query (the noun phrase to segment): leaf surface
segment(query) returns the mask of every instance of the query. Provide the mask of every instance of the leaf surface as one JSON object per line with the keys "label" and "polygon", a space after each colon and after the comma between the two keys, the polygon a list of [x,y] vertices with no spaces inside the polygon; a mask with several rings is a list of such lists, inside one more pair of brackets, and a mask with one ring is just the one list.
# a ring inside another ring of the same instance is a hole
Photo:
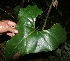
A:
{"label": "leaf surface", "polygon": [[51,51],[57,48],[59,45],[60,44],[66,40],[66,33],[64,29],[62,28],[60,24],[58,24],[58,23],[53,25],[50,29],[46,30],[39,31],[35,31],[35,25],[36,17],[42,13],[42,10],[40,9],[36,6],[29,6],[26,8],[21,8],[18,15],[19,22],[18,22],[16,27],[19,33],[17,34],[8,41],[7,41],[5,49],[5,57],[7,61],[12,61],[14,55],[19,52],[21,55],[29,54],[30,53],[36,53],[44,51],[46,52]]}

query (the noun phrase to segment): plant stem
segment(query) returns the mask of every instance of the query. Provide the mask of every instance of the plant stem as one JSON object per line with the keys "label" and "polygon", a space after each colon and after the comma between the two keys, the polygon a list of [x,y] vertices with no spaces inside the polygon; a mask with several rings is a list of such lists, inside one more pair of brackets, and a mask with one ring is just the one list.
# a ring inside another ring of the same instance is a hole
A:
{"label": "plant stem", "polygon": [[53,3],[51,3],[48,10],[46,18],[43,26],[42,29],[42,31],[45,27],[49,16]]}

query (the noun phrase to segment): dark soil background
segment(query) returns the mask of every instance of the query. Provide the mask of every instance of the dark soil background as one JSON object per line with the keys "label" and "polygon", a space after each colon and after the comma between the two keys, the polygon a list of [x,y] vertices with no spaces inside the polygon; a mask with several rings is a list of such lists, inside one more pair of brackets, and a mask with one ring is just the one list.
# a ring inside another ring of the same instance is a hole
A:
{"label": "dark soil background", "polygon": [[[60,23],[65,30],[66,30],[67,34],[67,38],[66,42],[59,46],[58,49],[55,50],[55,51],[49,52],[45,53],[47,52],[36,53],[38,54],[32,54],[26,55],[22,57],[21,57],[16,61],[70,61],[70,54],[69,56],[70,52],[70,0],[58,0],[59,4],[58,5],[58,9],[56,9],[53,7],[51,11],[50,15],[46,24],[47,29],[51,27],[54,23]],[[28,5],[32,5],[37,4],[37,5],[40,9],[41,7],[44,12],[41,17],[42,18],[37,18],[36,25],[37,28],[39,25],[39,30],[40,29],[42,28],[40,26],[43,25],[46,15],[45,13],[47,13],[47,10],[46,9],[48,8],[47,4],[49,4],[50,4],[51,0],[48,2],[50,3],[48,3],[44,0],[0,0],[0,20],[6,19],[11,20],[17,23],[19,21],[17,19],[18,11],[16,7],[17,12],[15,14],[15,10],[14,10],[16,6],[20,5],[22,7],[26,7]],[[12,38],[4,34],[2,35],[0,35],[0,45],[1,43],[0,48],[0,55],[2,55],[3,51],[2,47],[4,47],[5,41],[10,40],[8,39]],[[60,54],[58,55],[57,56],[56,51],[58,51],[59,49],[62,53],[58,52]],[[2,56],[0,56],[1,57],[0,60],[3,61],[5,60],[2,60]],[[40,22],[37,20],[42,20]],[[69,48],[67,50],[64,48]],[[64,53],[62,52],[66,52]],[[40,23],[42,24],[39,24]]]}

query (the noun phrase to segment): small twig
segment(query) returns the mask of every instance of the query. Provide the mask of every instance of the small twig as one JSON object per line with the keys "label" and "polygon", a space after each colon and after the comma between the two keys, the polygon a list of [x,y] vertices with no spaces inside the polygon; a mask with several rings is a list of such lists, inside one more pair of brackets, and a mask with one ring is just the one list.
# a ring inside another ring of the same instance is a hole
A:
{"label": "small twig", "polygon": [[57,9],[58,4],[58,0],[52,0],[52,2],[49,7],[46,18],[44,24],[42,28],[42,31],[45,27],[49,16],[52,6],[53,6]]}
{"label": "small twig", "polygon": [[53,3],[51,3],[48,10],[46,18],[43,26],[42,29],[42,31],[45,27],[49,16]]}
{"label": "small twig", "polygon": [[15,19],[13,15],[10,14],[12,13],[9,13],[3,9],[1,7],[0,10],[6,13],[12,17],[14,19]]}

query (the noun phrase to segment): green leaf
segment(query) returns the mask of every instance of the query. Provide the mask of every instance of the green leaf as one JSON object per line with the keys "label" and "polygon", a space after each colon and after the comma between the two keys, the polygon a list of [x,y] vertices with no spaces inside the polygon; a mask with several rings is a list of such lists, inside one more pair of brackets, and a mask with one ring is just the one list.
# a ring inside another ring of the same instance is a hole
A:
{"label": "green leaf", "polygon": [[39,31],[35,31],[35,25],[36,17],[42,13],[42,10],[40,9],[36,6],[29,6],[26,8],[21,8],[18,15],[19,22],[17,23],[17,27],[16,27],[19,32],[18,34],[17,34],[13,37],[6,43],[5,52],[5,57],[7,61],[12,61],[14,55],[19,52],[22,56],[23,55],[31,53],[36,53],[44,51],[46,52],[51,51],[55,49],[59,46],[59,44],[65,41],[66,37],[66,33],[64,29],[62,28],[60,24],[58,24],[58,23],[53,25],[50,29],[46,30]]}

